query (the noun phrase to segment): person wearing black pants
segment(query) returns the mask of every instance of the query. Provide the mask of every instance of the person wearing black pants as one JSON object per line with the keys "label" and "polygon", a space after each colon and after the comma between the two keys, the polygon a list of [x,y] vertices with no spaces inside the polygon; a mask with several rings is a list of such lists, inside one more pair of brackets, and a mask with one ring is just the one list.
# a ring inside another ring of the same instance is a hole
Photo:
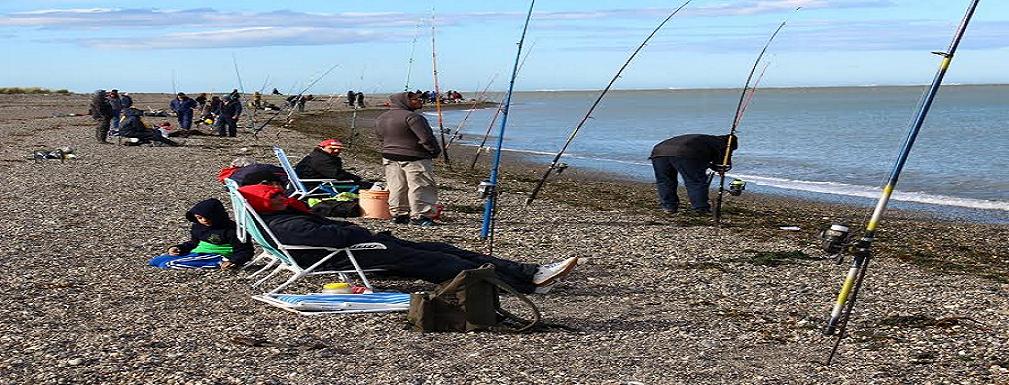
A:
{"label": "person wearing black pants", "polygon": [[678,185],[677,176],[682,177],[693,211],[700,214],[711,212],[708,196],[709,183],[706,173],[708,168],[721,173],[727,172],[731,164],[731,151],[738,147],[737,139],[733,136],[728,165],[722,166],[730,135],[716,136],[699,134],[685,134],[668,139],[654,146],[650,156],[656,179],[656,187],[662,209],[668,214],[675,214],[679,210]]}
{"label": "person wearing black pants", "polygon": [[[254,210],[259,213],[269,230],[284,244],[341,248],[360,243],[377,242],[385,246],[386,250],[359,250],[354,252],[359,265],[365,269],[383,269],[395,275],[420,279],[434,283],[441,283],[450,280],[464,270],[474,269],[486,264],[493,265],[498,276],[518,291],[524,293],[545,293],[562,278],[571,272],[577,264],[577,257],[546,265],[520,263],[461,249],[446,243],[436,242],[415,242],[398,238],[387,233],[375,234],[352,223],[334,220],[312,214],[304,204],[297,200],[285,196],[281,188],[269,185],[247,185],[238,189]],[[292,255],[301,266],[313,265],[331,252],[324,250],[292,250]],[[349,266],[349,262],[344,256],[328,260],[327,267],[339,269]]]}
{"label": "person wearing black pants", "polygon": [[236,95],[232,94],[232,95],[225,96],[223,103],[220,109],[220,113],[218,119],[218,135],[220,136],[237,137],[237,123],[242,111],[241,103]]}

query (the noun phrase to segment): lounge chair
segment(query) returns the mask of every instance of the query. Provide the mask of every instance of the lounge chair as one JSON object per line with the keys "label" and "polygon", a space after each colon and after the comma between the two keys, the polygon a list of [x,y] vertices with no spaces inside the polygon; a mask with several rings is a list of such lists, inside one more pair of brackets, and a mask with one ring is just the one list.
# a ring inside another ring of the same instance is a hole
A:
{"label": "lounge chair", "polygon": [[[355,181],[351,180],[323,179],[303,179],[298,176],[291,164],[284,150],[277,146],[273,146],[273,150],[279,162],[287,175],[290,182],[290,186],[294,191],[291,196],[302,200],[310,197],[327,196],[331,196],[339,192],[344,191],[355,192],[358,187]],[[307,188],[305,183],[309,183],[314,185],[312,189]]]}
{"label": "lounge chair", "polygon": [[[234,181],[226,178],[225,182],[235,213],[238,237],[245,240],[249,235],[265,251],[256,260],[267,260],[267,265],[252,275],[257,275],[271,268],[274,270],[266,276],[252,284],[253,287],[258,287],[281,272],[288,271],[293,275],[284,283],[262,294],[266,296],[276,295],[284,289],[301,278],[309,275],[330,274],[336,274],[345,282],[351,283],[351,275],[356,273],[363,284],[369,289],[373,289],[365,273],[383,271],[379,269],[362,269],[353,255],[353,251],[385,249],[384,245],[374,242],[357,244],[342,248],[296,245],[287,245],[280,242],[273,234],[259,215],[255,212],[242,195],[238,191],[238,184]],[[311,266],[303,267],[291,256],[290,250],[324,250],[330,253]],[[353,266],[354,270],[339,270],[315,271],[326,262],[343,253]]]}
{"label": "lounge chair", "polygon": [[314,315],[338,313],[358,313],[404,311],[409,310],[410,295],[405,293],[395,293],[381,292],[379,293],[353,294],[322,294],[318,293],[298,295],[285,294],[253,296],[253,298],[274,306],[290,311],[305,315]]}

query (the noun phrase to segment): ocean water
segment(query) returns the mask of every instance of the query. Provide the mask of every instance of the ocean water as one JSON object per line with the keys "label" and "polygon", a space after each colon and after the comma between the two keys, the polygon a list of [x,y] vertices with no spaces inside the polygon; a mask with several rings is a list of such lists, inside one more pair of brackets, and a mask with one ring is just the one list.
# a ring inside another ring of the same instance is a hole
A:
{"label": "ocean water", "polygon": [[[748,190],[809,197],[825,201],[873,204],[888,176],[925,86],[901,87],[860,87],[761,89],[751,103],[739,129],[740,148],[735,154],[732,175],[748,181]],[[905,167],[892,202],[899,207],[942,212],[972,212],[987,221],[1009,223],[1009,86],[942,86]],[[654,181],[648,156],[653,145],[672,136],[689,133],[726,135],[739,97],[739,90],[663,90],[611,91],[578,134],[563,160],[571,166],[619,173],[639,181]],[[529,153],[535,159],[548,163],[596,97],[599,91],[547,91],[515,93],[505,137],[505,149]],[[465,143],[478,142],[493,115],[493,109],[474,110],[463,130]],[[454,130],[467,111],[445,111],[445,126]]]}

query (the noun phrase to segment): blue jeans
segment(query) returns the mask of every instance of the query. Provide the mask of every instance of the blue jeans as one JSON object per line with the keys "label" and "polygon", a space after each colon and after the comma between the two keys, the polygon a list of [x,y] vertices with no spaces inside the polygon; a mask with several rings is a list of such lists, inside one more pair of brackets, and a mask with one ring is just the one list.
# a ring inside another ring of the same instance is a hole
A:
{"label": "blue jeans", "polygon": [[112,128],[118,132],[119,126],[120,126],[120,122],[121,110],[113,110],[113,117],[111,123]]}
{"label": "blue jeans", "polygon": [[678,174],[682,177],[692,208],[698,211],[707,211],[711,209],[708,200],[708,182],[706,171],[709,162],[703,160],[675,157],[656,157],[651,160],[655,176],[658,195],[662,208],[666,210],[675,211],[679,208],[679,199],[677,195],[678,182],[677,178]]}

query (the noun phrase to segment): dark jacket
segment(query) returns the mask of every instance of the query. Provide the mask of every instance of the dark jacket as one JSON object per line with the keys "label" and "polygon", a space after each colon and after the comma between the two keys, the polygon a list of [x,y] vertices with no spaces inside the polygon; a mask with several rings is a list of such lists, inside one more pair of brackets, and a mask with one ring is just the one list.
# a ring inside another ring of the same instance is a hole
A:
{"label": "dark jacket", "polygon": [[171,110],[175,112],[179,115],[187,115],[192,116],[193,110],[197,105],[196,101],[187,97],[181,100],[177,98],[170,101],[170,106]]}
{"label": "dark jacket", "polygon": [[[238,168],[232,173],[228,177],[236,182],[239,186],[243,186],[251,184],[257,184],[269,178],[273,178],[272,180],[280,182],[283,185],[290,183],[285,171],[281,167],[269,164],[261,163],[258,163]],[[264,176],[264,174],[269,174]]]}
{"label": "dark jacket", "polygon": [[[320,246],[325,247],[340,248],[359,243],[373,242],[378,239],[368,230],[349,222],[339,221],[290,209],[279,212],[266,214],[260,214],[265,223],[281,243],[288,245]],[[308,266],[316,262],[329,253],[328,251],[312,250],[292,250],[291,252],[299,264]]]}
{"label": "dark jacket", "polygon": [[328,153],[317,147],[309,154],[299,161],[295,167],[295,171],[300,178],[307,179],[330,179],[360,181],[362,178],[344,170],[342,166],[342,159],[337,155]]}
{"label": "dark jacket", "polygon": [[409,160],[430,159],[440,155],[441,149],[427,120],[423,115],[412,110],[409,105],[407,93],[403,92],[390,96],[391,109],[379,116],[376,120],[376,134],[382,145],[382,155],[388,159],[395,160]]}
{"label": "dark jacket", "polygon": [[121,105],[122,109],[125,110],[131,108],[133,105],[133,101],[131,96],[127,95],[123,95],[120,97]]}
{"label": "dark jacket", "polygon": [[[186,218],[193,223],[190,232],[192,237],[189,241],[176,245],[182,254],[188,253],[196,247],[202,241],[220,245],[231,244],[234,253],[226,259],[238,265],[243,265],[252,258],[254,250],[251,242],[240,242],[236,233],[236,224],[229,217],[221,201],[211,198],[198,203],[186,213]],[[196,221],[195,213],[208,218],[211,222],[211,226],[205,226]]]}
{"label": "dark jacket", "polygon": [[[661,142],[654,147],[649,158],[650,159],[658,157],[675,157],[704,160],[716,164],[721,164],[724,159],[727,142],[729,135],[716,136],[700,134],[687,134],[674,137]],[[732,142],[732,150],[738,149],[738,139],[734,137]],[[729,165],[731,165],[731,152]]]}
{"label": "dark jacket", "polygon": [[242,112],[242,107],[241,102],[237,99],[231,98],[233,99],[226,99],[220,108],[220,115],[228,119],[236,119]]}
{"label": "dark jacket", "polygon": [[93,119],[98,120],[107,119],[111,119],[113,115],[113,110],[111,105],[106,98],[106,92],[103,90],[98,90],[93,95],[90,105],[89,112]]}

